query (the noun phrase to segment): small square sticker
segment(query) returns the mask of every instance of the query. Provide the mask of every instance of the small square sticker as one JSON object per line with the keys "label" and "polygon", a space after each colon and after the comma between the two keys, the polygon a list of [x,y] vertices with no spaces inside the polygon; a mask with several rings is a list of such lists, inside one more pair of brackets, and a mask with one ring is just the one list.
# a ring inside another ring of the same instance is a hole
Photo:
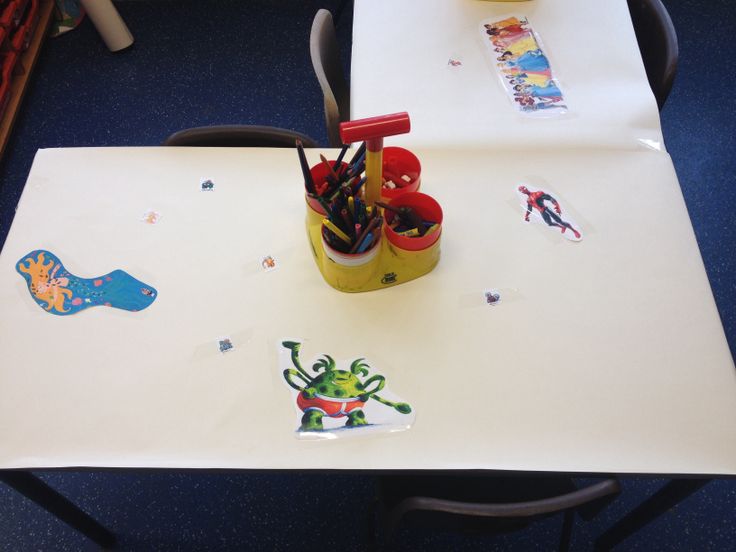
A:
{"label": "small square sticker", "polygon": [[494,289],[484,290],[484,295],[485,301],[487,305],[494,306],[498,305],[501,300],[501,295],[499,290]]}
{"label": "small square sticker", "polygon": [[222,337],[218,339],[218,346],[220,353],[226,353],[232,351],[234,347],[230,337]]}
{"label": "small square sticker", "polygon": [[148,210],[142,216],[141,220],[147,224],[157,224],[160,220],[162,216],[160,213],[154,210]]}
{"label": "small square sticker", "polygon": [[269,272],[277,269],[279,265],[274,257],[269,254],[261,259],[261,266],[265,272]]}
{"label": "small square sticker", "polygon": [[461,68],[463,64],[462,57],[459,52],[451,52],[448,59],[446,66],[451,69],[456,69]]}
{"label": "small square sticker", "polygon": [[214,183],[211,179],[203,178],[201,179],[200,180],[200,190],[203,192],[209,192],[214,191]]}

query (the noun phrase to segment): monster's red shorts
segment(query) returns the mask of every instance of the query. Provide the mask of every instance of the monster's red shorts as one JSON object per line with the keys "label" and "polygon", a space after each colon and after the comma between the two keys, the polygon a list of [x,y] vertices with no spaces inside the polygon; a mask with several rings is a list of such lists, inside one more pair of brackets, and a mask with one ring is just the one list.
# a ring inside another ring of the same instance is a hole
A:
{"label": "monster's red shorts", "polygon": [[313,398],[305,398],[301,392],[297,397],[297,404],[300,409],[305,412],[312,410],[318,411],[330,417],[340,417],[347,416],[351,411],[359,409],[363,407],[366,403],[357,398],[341,399],[328,398],[318,395]]}

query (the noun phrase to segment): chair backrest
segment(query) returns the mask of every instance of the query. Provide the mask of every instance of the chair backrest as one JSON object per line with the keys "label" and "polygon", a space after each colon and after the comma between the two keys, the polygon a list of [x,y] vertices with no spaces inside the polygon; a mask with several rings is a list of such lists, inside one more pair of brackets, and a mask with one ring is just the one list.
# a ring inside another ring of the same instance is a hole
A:
{"label": "chair backrest", "polygon": [[672,87],[677,68],[679,50],[675,28],[667,11],[661,0],[628,0],[628,5],[637,39],[649,82],[658,104],[660,111],[664,105]]}
{"label": "chair backrest", "polygon": [[566,550],[569,545],[573,523],[573,512],[578,511],[585,519],[591,519],[621,491],[617,479],[604,479],[579,489],[571,478],[560,476],[501,477],[428,475],[401,475],[380,476],[379,483],[379,503],[381,507],[382,537],[389,546],[403,518],[409,514],[423,514],[424,527],[496,534],[523,528],[531,522],[561,512],[565,513],[560,544],[560,550]]}
{"label": "chair backrest", "polygon": [[349,88],[345,79],[340,59],[336,34],[332,16],[328,10],[320,9],[313,20],[310,37],[310,55],[315,73],[323,93],[325,114],[330,146],[339,147],[342,143],[339,133],[339,123],[350,118],[350,101]]}
{"label": "chair backrest", "polygon": [[317,143],[311,138],[301,133],[291,130],[267,126],[245,125],[219,125],[215,126],[190,128],[176,132],[167,138],[162,145],[167,146],[227,147],[294,147],[297,139],[301,140],[305,147],[317,147]]}

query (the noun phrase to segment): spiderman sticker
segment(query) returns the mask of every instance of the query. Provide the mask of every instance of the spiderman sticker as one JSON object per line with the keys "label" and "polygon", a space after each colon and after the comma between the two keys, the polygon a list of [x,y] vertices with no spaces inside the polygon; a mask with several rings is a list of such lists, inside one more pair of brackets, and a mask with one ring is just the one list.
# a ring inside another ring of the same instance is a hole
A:
{"label": "spiderman sticker", "polygon": [[567,216],[563,217],[562,209],[559,202],[551,195],[543,190],[530,190],[526,185],[521,185],[516,188],[523,205],[526,209],[524,217],[525,222],[530,222],[530,217],[534,215],[534,218],[543,222],[549,227],[559,230],[564,237],[572,241],[579,241],[583,238],[579,226]]}

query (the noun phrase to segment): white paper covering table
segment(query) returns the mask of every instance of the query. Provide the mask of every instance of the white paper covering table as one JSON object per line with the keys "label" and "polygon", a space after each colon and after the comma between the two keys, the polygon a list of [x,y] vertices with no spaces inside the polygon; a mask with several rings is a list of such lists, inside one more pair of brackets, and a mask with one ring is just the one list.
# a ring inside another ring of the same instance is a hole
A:
{"label": "white paper covering table", "polygon": [[[295,151],[274,149],[119,148],[39,150],[0,260],[0,468],[82,466],[313,469],[494,469],[591,472],[736,474],[736,375],[674,171],[667,154],[648,152],[591,153],[582,159],[557,152],[527,157],[510,153],[418,152],[423,164],[422,189],[440,200],[445,212],[441,262],[432,273],[414,282],[366,294],[341,294],[324,283],[312,259],[304,229],[305,207]],[[363,356],[386,374],[393,390],[413,404],[417,423],[406,433],[314,443],[296,440],[293,400],[277,369],[277,341],[283,337],[305,337],[304,357],[328,351],[340,360]],[[36,247],[54,252],[71,272],[88,278],[119,267],[157,288],[160,295],[150,308],[137,313],[98,307],[65,318],[48,314],[36,305],[13,265]],[[586,232],[583,242],[569,243],[541,226],[525,225],[514,185],[542,174]],[[512,290],[494,308],[483,305],[482,292],[488,286]],[[217,352],[216,337],[232,335],[237,349],[224,355]],[[282,263],[278,271],[262,272],[258,260],[270,253]],[[140,222],[141,213],[153,207],[163,215],[156,226]],[[216,182],[215,192],[198,191],[201,176]]]}
{"label": "white paper covering table", "polygon": [[[476,0],[355,0],[351,70],[351,118],[355,119],[407,110],[412,118],[412,133],[396,138],[396,144],[408,147],[440,146],[457,148],[481,145],[501,149],[552,147],[612,147],[628,149],[647,147],[664,149],[656,101],[650,90],[625,0],[535,0],[528,2],[488,2]],[[509,14],[527,15],[533,29],[537,32],[570,109],[566,115],[542,120],[519,114],[503,88],[480,34],[481,21],[491,18],[501,19]],[[447,65],[450,57],[460,60],[463,65],[453,68]]]}

